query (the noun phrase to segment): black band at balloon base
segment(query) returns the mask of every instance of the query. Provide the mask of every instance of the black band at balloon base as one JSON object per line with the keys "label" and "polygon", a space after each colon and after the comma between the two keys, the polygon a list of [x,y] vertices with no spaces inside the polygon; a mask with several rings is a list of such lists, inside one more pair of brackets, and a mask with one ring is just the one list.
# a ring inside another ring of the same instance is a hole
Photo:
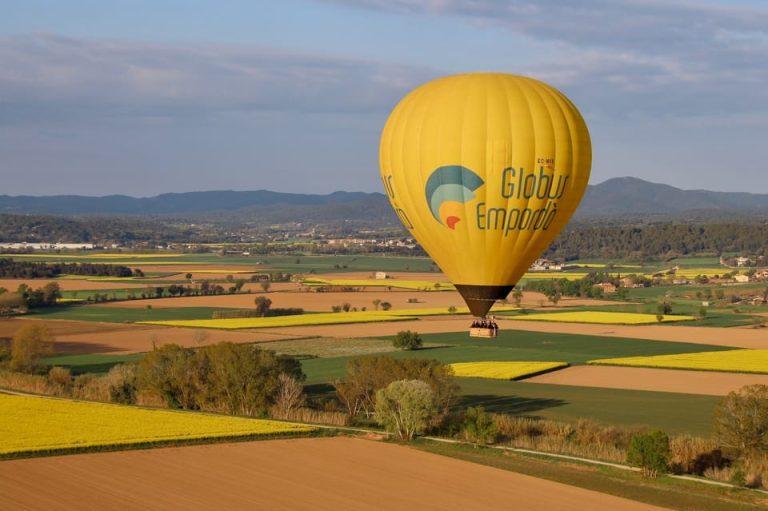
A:
{"label": "black band at balloon base", "polygon": [[455,286],[467,304],[471,313],[477,317],[484,317],[492,307],[496,300],[505,299],[514,287],[513,285],[499,286],[465,285],[459,284],[455,284]]}

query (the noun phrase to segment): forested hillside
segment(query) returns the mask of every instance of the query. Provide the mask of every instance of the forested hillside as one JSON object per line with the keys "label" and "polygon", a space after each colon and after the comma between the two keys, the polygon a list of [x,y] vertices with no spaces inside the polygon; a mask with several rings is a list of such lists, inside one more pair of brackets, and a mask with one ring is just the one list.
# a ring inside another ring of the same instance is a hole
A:
{"label": "forested hillside", "polygon": [[745,252],[752,254],[765,254],[768,249],[768,224],[764,222],[740,223],[668,223],[628,225],[600,225],[576,224],[568,227],[555,241],[547,252],[550,257],[567,259],[588,258],[626,258],[639,259],[700,253]]}

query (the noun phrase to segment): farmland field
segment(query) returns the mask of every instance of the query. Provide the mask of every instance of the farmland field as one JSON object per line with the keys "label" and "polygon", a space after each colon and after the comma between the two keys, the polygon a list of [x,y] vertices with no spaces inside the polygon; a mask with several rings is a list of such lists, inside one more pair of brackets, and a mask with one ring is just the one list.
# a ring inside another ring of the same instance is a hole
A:
{"label": "farmland field", "polygon": [[38,319],[56,319],[82,321],[111,322],[117,323],[174,320],[181,321],[185,320],[210,319],[215,311],[221,310],[221,308],[203,307],[151,308],[110,307],[98,305],[72,305],[48,309],[40,309],[28,317]]}
{"label": "farmland field", "polygon": [[[301,314],[281,316],[222,319],[178,320],[166,320],[138,321],[143,324],[197,328],[223,329],[228,330],[258,328],[266,328],[322,325],[398,321],[418,318],[420,316],[428,316],[451,315],[459,313],[468,313],[468,308],[454,312],[449,312],[446,308],[436,309],[419,309],[392,311],[368,311],[324,313]],[[493,310],[513,310],[513,308],[501,306]]]}
{"label": "farmland field", "polygon": [[256,328],[265,328],[338,324],[396,321],[400,321],[409,317],[399,316],[376,312],[340,312],[334,313],[301,314],[282,316],[243,318],[218,319],[182,320],[163,320],[143,321],[140,323],[152,325],[232,330]]}
{"label": "farmland field", "polygon": [[[561,361],[572,365],[585,364],[590,360],[601,358],[701,352],[704,346],[689,343],[661,342],[611,337],[597,337],[584,335],[562,334],[507,330],[501,330],[497,338],[492,341],[470,338],[463,332],[421,335],[426,344],[449,345],[443,348],[392,353],[388,356],[407,358],[432,358],[447,363],[497,361]],[[303,364],[309,383],[328,383],[343,375],[348,357],[304,360]],[[716,346],[706,346],[714,352],[730,349]]]}
{"label": "farmland field", "polygon": [[449,282],[441,282],[421,280],[381,279],[331,279],[312,278],[308,279],[304,279],[303,283],[312,286],[323,286],[356,287],[389,287],[403,289],[427,291],[455,290],[454,286]]}
{"label": "farmland field", "polygon": [[469,377],[486,378],[506,380],[516,380],[568,366],[566,362],[546,362],[508,361],[504,362],[489,361],[485,362],[472,362],[454,363],[449,366],[453,369],[455,375],[459,377]]}
{"label": "farmland field", "polygon": [[[563,312],[540,314],[530,314],[514,316],[510,316],[508,319],[532,321],[549,321],[583,323],[612,324],[645,324],[658,322],[656,316],[651,314],[633,313],[602,311],[576,311],[574,312]],[[690,316],[682,316],[664,315],[661,322],[691,321],[696,318]]]}
{"label": "farmland field", "polygon": [[305,433],[313,432],[314,428],[307,426],[282,422],[205,414],[159,410],[63,399],[0,394],[0,456],[18,455],[42,452],[58,452],[181,441],[201,440],[231,437],[250,437]]}
{"label": "farmland field", "polygon": [[[230,509],[272,509],[308,511],[326,511],[352,509],[363,511],[410,509],[417,503],[425,503],[422,509],[479,511],[497,508],[500,503],[514,502],[519,508],[543,511],[662,511],[656,507],[574,486],[570,480],[559,483],[422,451],[395,444],[344,437],[333,437],[194,446],[11,461],[0,463],[0,491],[15,510],[49,508],[47,502],[55,502],[58,509],[176,509],[180,507],[191,510]],[[74,474],[82,484],[73,484]]]}
{"label": "farmland field", "polygon": [[534,383],[624,389],[631,389],[660,392],[671,392],[723,396],[746,385],[759,384],[768,385],[768,375],[689,370],[662,369],[599,365],[581,365],[532,377],[526,381]]}
{"label": "farmland field", "polygon": [[732,350],[715,354],[711,352],[677,354],[653,356],[645,356],[601,359],[591,360],[588,364],[603,365],[612,365],[642,367],[703,370],[708,371],[718,371],[748,373],[761,373],[768,374],[768,349],[758,349],[752,350],[745,349],[741,350]]}

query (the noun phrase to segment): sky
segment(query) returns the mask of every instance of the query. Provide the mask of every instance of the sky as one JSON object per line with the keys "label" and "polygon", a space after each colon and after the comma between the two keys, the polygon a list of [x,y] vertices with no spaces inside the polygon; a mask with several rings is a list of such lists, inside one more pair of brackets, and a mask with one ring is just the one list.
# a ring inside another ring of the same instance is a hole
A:
{"label": "sky", "polygon": [[593,144],[592,184],[614,177],[631,176],[684,188],[768,193],[768,1],[662,0],[228,0],[210,1],[188,0],[0,0],[0,195],[82,194],[150,196],[166,192],[267,189],[287,192],[382,191],[378,175],[378,137],[389,112],[407,91],[437,76],[470,71],[498,71],[532,76],[558,87],[579,107],[589,126]]}

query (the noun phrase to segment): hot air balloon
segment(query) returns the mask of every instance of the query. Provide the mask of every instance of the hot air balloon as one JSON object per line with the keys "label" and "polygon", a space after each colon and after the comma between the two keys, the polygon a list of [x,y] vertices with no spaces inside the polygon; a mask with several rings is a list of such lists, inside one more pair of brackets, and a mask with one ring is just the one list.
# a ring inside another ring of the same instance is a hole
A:
{"label": "hot air balloon", "polygon": [[591,145],[587,126],[574,104],[555,88],[532,78],[500,73],[471,73],[440,78],[417,87],[403,98],[390,114],[382,133],[380,145],[380,170],[385,189],[391,204],[400,220],[458,289],[473,315],[484,318],[496,300],[505,298],[532,264],[546,249],[566,224],[582,198],[589,179],[591,163]]}

